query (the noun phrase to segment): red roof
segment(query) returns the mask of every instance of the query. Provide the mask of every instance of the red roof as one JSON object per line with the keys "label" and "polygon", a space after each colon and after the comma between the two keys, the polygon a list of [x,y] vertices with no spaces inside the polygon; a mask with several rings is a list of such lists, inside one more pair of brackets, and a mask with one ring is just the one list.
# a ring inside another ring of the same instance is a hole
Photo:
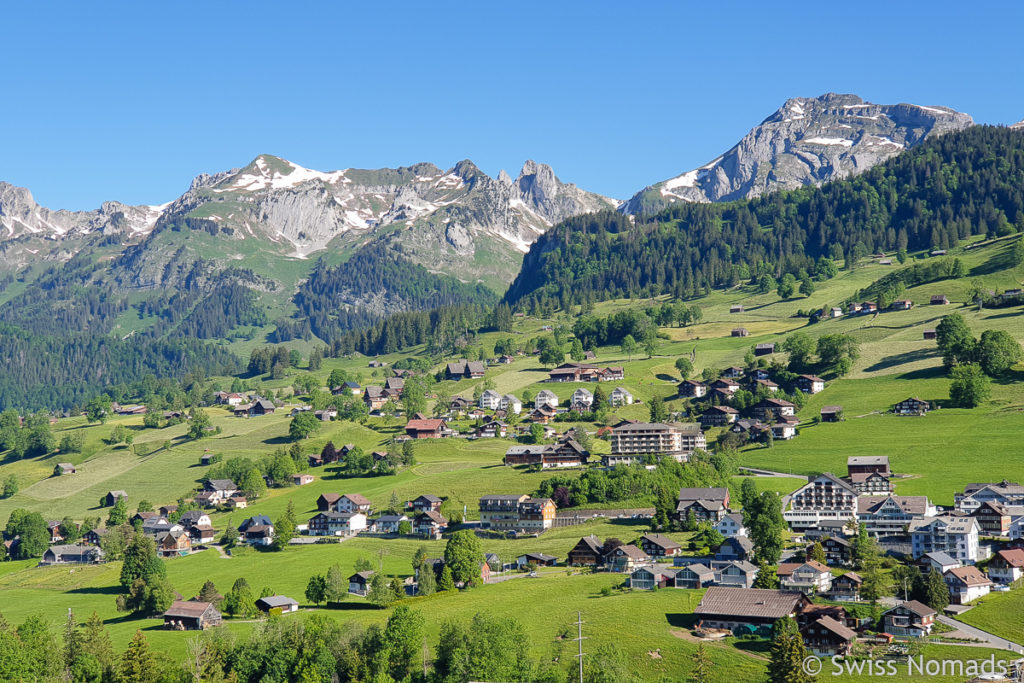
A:
{"label": "red roof", "polygon": [[443,419],[412,419],[407,422],[406,426],[406,430],[423,431],[435,431],[442,428],[445,423]]}

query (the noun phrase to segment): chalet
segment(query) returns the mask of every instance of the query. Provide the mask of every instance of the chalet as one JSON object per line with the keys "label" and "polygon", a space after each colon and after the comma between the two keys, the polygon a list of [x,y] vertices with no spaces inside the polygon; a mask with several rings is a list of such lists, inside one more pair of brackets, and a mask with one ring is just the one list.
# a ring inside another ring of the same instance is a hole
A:
{"label": "chalet", "polygon": [[807,374],[798,376],[795,383],[798,389],[804,393],[815,394],[824,390],[825,386],[824,380],[814,375],[805,375]]}
{"label": "chalet", "polygon": [[128,494],[122,490],[114,490],[107,493],[104,499],[105,506],[109,507],[115,505],[118,499],[123,499],[127,500]]}
{"label": "chalet", "polygon": [[715,524],[721,521],[728,512],[729,498],[729,488],[722,487],[710,488],[682,488],[678,494],[676,511],[679,520],[684,523],[691,514],[697,523],[705,521]]}
{"label": "chalet", "polygon": [[828,616],[824,616],[802,627],[800,631],[807,649],[810,653],[820,657],[843,656],[849,655],[856,639],[856,632],[840,622]]}
{"label": "chalet", "polygon": [[893,302],[890,307],[893,310],[909,310],[913,307],[913,302],[908,299],[903,300],[898,300]]}
{"label": "chalet", "polygon": [[861,473],[856,473],[843,479],[860,493],[870,495],[883,495],[891,493],[894,489],[894,485],[889,477],[876,473],[865,474]]}
{"label": "chalet", "polygon": [[602,563],[603,559],[603,546],[596,536],[593,535],[581,538],[575,546],[569,551],[566,563],[569,565],[582,566],[596,566]]}
{"label": "chalet", "polygon": [[955,604],[967,604],[989,593],[992,583],[979,569],[973,566],[965,566],[949,570],[942,576],[949,588],[951,602]]}
{"label": "chalet", "polygon": [[411,501],[407,506],[417,513],[428,511],[428,510],[439,511],[443,503],[442,499],[436,496],[429,494],[424,494]]}
{"label": "chalet", "polygon": [[1005,584],[1013,583],[1024,577],[1024,549],[1015,548],[998,551],[988,562],[987,571],[989,579],[994,582]]}
{"label": "chalet", "polygon": [[279,614],[297,612],[300,604],[294,599],[281,595],[272,595],[274,596],[263,597],[256,600],[255,605],[261,612]]}
{"label": "chalet", "polygon": [[576,363],[565,363],[549,371],[549,382],[571,382],[590,381],[599,370],[598,366],[590,364]]}
{"label": "chalet", "polygon": [[831,307],[828,312],[828,317],[832,319],[836,319],[844,316],[842,308],[836,307]]}
{"label": "chalet", "polygon": [[609,366],[600,370],[590,381],[622,381],[625,377],[624,366]]}
{"label": "chalet", "polygon": [[398,534],[401,526],[404,522],[409,522],[411,527],[411,519],[404,514],[381,514],[375,519],[369,522],[370,530],[376,533],[385,534]]}
{"label": "chalet", "polygon": [[84,534],[81,540],[85,543],[96,546],[101,544],[103,536],[109,531],[105,528],[96,528],[88,531]]}
{"label": "chalet", "polygon": [[911,522],[935,515],[936,510],[926,496],[899,496],[887,494],[885,495],[860,495],[857,499],[857,520],[865,525],[866,531],[870,536],[902,536]]}
{"label": "chalet", "polygon": [[735,409],[729,406],[712,406],[700,416],[699,420],[702,427],[706,429],[712,427],[727,426],[733,422],[738,418],[739,412]]}
{"label": "chalet", "polygon": [[626,573],[630,573],[634,569],[641,565],[651,563],[651,558],[639,548],[634,545],[623,545],[617,547],[606,556],[606,564],[611,572]]}
{"label": "chalet", "polygon": [[333,493],[324,493],[319,496],[317,500],[317,511],[327,511],[333,509],[341,497],[341,494]]}
{"label": "chalet", "polygon": [[445,371],[446,379],[452,380],[473,379],[478,379],[484,377],[486,369],[485,363],[481,361],[468,361],[463,359],[456,362],[447,363]]}
{"label": "chalet", "polygon": [[534,399],[534,404],[536,409],[549,408],[553,410],[559,405],[559,399],[555,393],[546,389],[541,389],[536,395]]}
{"label": "chalet", "polygon": [[729,562],[746,561],[752,558],[754,553],[754,546],[753,541],[746,536],[736,536],[725,539],[716,552],[715,559],[724,562]]}
{"label": "chalet", "polygon": [[968,517],[950,517],[934,517],[911,521],[908,530],[911,536],[913,558],[918,558],[927,553],[934,551],[943,551],[963,564],[973,564],[979,559],[978,526],[975,519]]}
{"label": "chalet", "polygon": [[556,409],[547,405],[543,405],[536,408],[527,416],[526,420],[538,424],[547,424],[554,418],[557,413]]}
{"label": "chalet", "polygon": [[891,476],[890,462],[888,456],[852,456],[847,458],[847,471],[849,475],[860,474],[878,473],[887,476]]}
{"label": "chalet", "polygon": [[731,366],[722,371],[722,377],[726,378],[735,379],[744,377],[745,372],[743,368],[736,366]]}
{"label": "chalet", "polygon": [[72,474],[76,473],[76,469],[74,465],[70,463],[58,463],[54,469],[54,475],[58,476],[68,474]]}
{"label": "chalet", "polygon": [[542,469],[570,467],[578,467],[586,464],[590,453],[585,450],[574,440],[570,440],[553,445],[542,445],[512,446],[507,450],[504,461],[506,465],[540,465]]}
{"label": "chalet", "polygon": [[734,314],[737,313],[743,313],[744,309],[743,305],[739,304],[735,304],[730,306],[730,313]]}
{"label": "chalet", "polygon": [[221,405],[236,406],[240,405],[246,401],[247,397],[242,394],[238,393],[217,392],[215,395],[215,403]]}
{"label": "chalet", "polygon": [[264,398],[258,398],[246,407],[245,416],[251,417],[268,415],[275,413],[276,407],[272,401]]}
{"label": "chalet", "polygon": [[274,528],[270,519],[265,515],[256,515],[245,520],[239,525],[238,530],[244,542],[251,545],[260,545],[267,546],[272,543],[274,536]]}
{"label": "chalet", "polygon": [[778,384],[768,379],[755,379],[753,386],[753,390],[763,389],[770,393],[776,393],[780,388]]}
{"label": "chalet", "polygon": [[783,417],[791,416],[795,416],[796,407],[793,403],[780,399],[766,398],[756,404],[753,408],[753,414],[755,419],[765,423],[773,423]]}
{"label": "chalet", "polygon": [[379,411],[387,402],[390,398],[383,388],[377,385],[368,385],[363,394],[363,400],[370,412]]}
{"label": "chalet", "polygon": [[204,491],[214,495],[207,497],[211,505],[215,505],[229,498],[239,490],[235,482],[229,479],[209,479],[204,484]]}
{"label": "chalet", "polygon": [[511,414],[519,415],[522,411],[523,405],[521,400],[512,394],[507,394],[502,396],[499,403],[499,409],[505,411],[506,415]]}
{"label": "chalet", "polygon": [[923,340],[937,340],[937,330],[933,329],[927,329],[923,330]]}
{"label": "chalet", "polygon": [[479,438],[503,438],[507,436],[508,430],[508,425],[498,420],[491,420],[476,428],[475,435]]}
{"label": "chalet", "polygon": [[511,364],[514,360],[514,358],[508,355],[500,355],[496,360],[496,364]]}
{"label": "chalet", "polygon": [[501,402],[502,396],[500,393],[492,389],[486,389],[481,394],[479,402],[479,408],[486,410],[494,410],[499,408]]}
{"label": "chalet", "polygon": [[518,568],[522,568],[531,563],[537,566],[553,566],[557,564],[557,558],[553,556],[542,553],[526,553],[517,557],[516,564]]}
{"label": "chalet", "polygon": [[400,396],[404,390],[405,380],[401,377],[389,377],[385,381],[384,389],[395,393]]}
{"label": "chalet", "polygon": [[791,495],[790,510],[784,511],[784,517],[794,531],[815,527],[823,520],[847,520],[856,517],[858,492],[849,485],[830,473],[825,473],[815,477]]}
{"label": "chalet", "polygon": [[308,534],[314,536],[349,536],[354,535],[366,529],[368,525],[366,514],[359,512],[345,512],[327,511],[321,512],[308,520]]}
{"label": "chalet", "polygon": [[710,387],[713,389],[717,389],[733,394],[740,389],[740,383],[732,379],[720,378],[711,383]]}
{"label": "chalet", "polygon": [[675,572],[670,570],[664,570],[654,567],[638,567],[631,572],[628,579],[628,584],[631,589],[638,590],[653,590],[657,588],[665,588],[670,578],[674,580]]}
{"label": "chalet", "polygon": [[716,577],[714,569],[702,563],[694,563],[675,570],[674,586],[677,588],[696,589],[704,588],[711,585],[716,581]]}
{"label": "chalet", "polygon": [[415,516],[412,525],[414,533],[430,539],[440,539],[443,533],[447,530],[448,524],[448,520],[437,510],[430,509],[422,512]]}
{"label": "chalet", "polygon": [[342,494],[334,505],[334,510],[340,512],[361,512],[365,514],[369,513],[371,509],[371,501],[363,495],[354,493],[352,494]]}
{"label": "chalet", "polygon": [[60,530],[61,522],[60,520],[48,520],[47,525],[48,531],[50,535],[50,542],[55,544],[65,539]]}
{"label": "chalet", "polygon": [[358,382],[352,381],[345,381],[340,386],[332,387],[331,392],[335,395],[339,395],[344,394],[354,396],[358,396],[362,394],[362,389]]}
{"label": "chalet", "polygon": [[432,438],[441,438],[449,434],[451,431],[444,420],[439,418],[432,419],[412,419],[408,421],[405,427],[406,434],[411,438],[417,439]]}
{"label": "chalet", "polygon": [[749,337],[749,332],[746,328],[740,327],[739,328],[735,328],[731,330],[731,337]]}
{"label": "chalet", "polygon": [[962,563],[943,551],[933,551],[922,556],[919,560],[922,571],[926,572],[937,571],[940,575],[944,575],[948,571],[962,566]]}
{"label": "chalet", "polygon": [[191,510],[182,513],[179,519],[179,523],[189,535],[193,544],[200,544],[212,542],[215,537],[215,530],[212,526],[211,518],[200,510]]}
{"label": "chalet", "polygon": [[460,414],[466,412],[472,405],[470,401],[464,397],[456,396],[449,402],[449,411]]}
{"label": "chalet", "polygon": [[759,433],[766,428],[758,420],[750,419],[737,419],[729,428],[730,432],[743,435],[750,437]]}
{"label": "chalet", "polygon": [[594,399],[593,393],[583,387],[575,390],[570,399],[571,409],[576,412],[589,412],[593,403]]}
{"label": "chalet", "polygon": [[191,550],[191,536],[183,529],[171,530],[164,533],[156,539],[156,547],[158,555],[164,558],[168,558],[188,555]]}
{"label": "chalet", "polygon": [[860,312],[865,314],[870,313],[877,313],[878,307],[875,302],[865,302],[861,304]]}
{"label": "chalet", "polygon": [[720,533],[725,538],[729,538],[737,536],[747,536],[748,532],[743,523],[743,516],[739,513],[727,513],[714,525],[714,529]]}
{"label": "chalet", "polygon": [[945,305],[949,304],[949,299],[944,295],[932,295],[930,298],[930,305]]}
{"label": "chalet", "polygon": [[654,533],[648,533],[641,537],[639,543],[639,547],[648,555],[654,558],[665,557],[671,557],[680,554],[682,549],[679,544],[666,536]]}
{"label": "chalet", "polygon": [[754,351],[754,355],[757,356],[770,355],[775,353],[775,343],[760,343],[755,345]]}
{"label": "chalet", "polygon": [[[840,536],[826,536],[817,541],[822,547],[825,553],[826,563],[832,565],[844,566],[852,564],[852,543],[844,537]],[[809,554],[813,544],[808,544],[805,555]]]}
{"label": "chalet", "polygon": [[829,567],[814,560],[809,560],[803,563],[779,563],[777,570],[777,574],[780,580],[781,587],[785,590],[798,590],[804,593],[825,593],[831,588],[832,576]]}
{"label": "chalet", "polygon": [[988,536],[1009,537],[1011,525],[1013,519],[1024,515],[1024,506],[1008,506],[992,500],[983,502],[969,515],[977,521],[981,534]]}
{"label": "chalet", "polygon": [[367,595],[374,571],[370,570],[355,573],[349,577],[349,593],[363,596]]}
{"label": "chalet", "polygon": [[1024,486],[1004,479],[997,483],[971,483],[966,485],[964,491],[955,493],[954,498],[957,511],[966,514],[970,514],[984,502],[989,501],[1011,506],[1024,505]]}
{"label": "chalet", "polygon": [[831,537],[841,538],[845,539],[852,535],[852,531],[849,520],[829,519],[823,519],[818,522],[817,526],[804,530],[804,536],[807,541],[822,540]]}
{"label": "chalet", "polygon": [[851,571],[844,574],[833,579],[828,595],[829,598],[836,601],[858,601],[860,597],[860,591],[863,581],[859,574]]}
{"label": "chalet", "polygon": [[807,597],[798,592],[763,589],[744,589],[713,586],[708,588],[694,612],[698,619],[698,626],[708,628],[735,629],[745,627],[756,629],[769,628],[779,619],[787,617],[794,618],[810,602]]}
{"label": "chalet", "polygon": [[211,602],[175,600],[167,611],[163,614],[164,628],[174,630],[205,630],[212,627],[220,626],[222,622],[222,615]]}
{"label": "chalet", "polygon": [[39,564],[44,565],[69,564],[96,564],[102,561],[105,552],[96,545],[52,545],[45,551]]}
{"label": "chalet", "polygon": [[705,396],[708,391],[707,385],[702,382],[694,380],[685,380],[678,385],[678,393],[680,397],[700,398]]}
{"label": "chalet", "polygon": [[629,391],[622,387],[617,387],[610,393],[609,402],[612,407],[618,407],[634,404],[634,397]]}
{"label": "chalet", "polygon": [[930,636],[937,612],[930,607],[915,600],[910,600],[890,609],[883,614],[883,620],[884,632],[897,636],[921,637]]}
{"label": "chalet", "polygon": [[861,304],[857,303],[851,303],[847,308],[847,315],[854,315],[858,314],[862,312],[862,308]]}
{"label": "chalet", "polygon": [[895,404],[893,408],[893,412],[898,415],[906,415],[923,416],[930,410],[930,404],[926,401],[915,397],[911,397]]}
{"label": "chalet", "polygon": [[821,422],[840,422],[843,418],[843,410],[841,406],[833,405],[823,406],[820,412],[820,418]]}

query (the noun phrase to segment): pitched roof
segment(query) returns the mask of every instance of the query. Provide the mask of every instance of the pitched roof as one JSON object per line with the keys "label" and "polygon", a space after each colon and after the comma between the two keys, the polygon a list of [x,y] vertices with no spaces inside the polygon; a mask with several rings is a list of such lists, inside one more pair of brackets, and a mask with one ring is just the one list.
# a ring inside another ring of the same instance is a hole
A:
{"label": "pitched roof", "polygon": [[445,420],[438,418],[434,418],[432,419],[412,419],[408,421],[405,427],[406,430],[427,431],[435,431],[442,428],[445,424]]}
{"label": "pitched roof", "polygon": [[952,565],[959,565],[960,562],[948,554],[942,551],[934,551],[925,554],[923,557],[935,562],[941,566]]}
{"label": "pitched roof", "polygon": [[370,505],[371,501],[366,497],[361,494],[355,493],[350,494],[343,494],[340,498],[345,498],[357,505]]}
{"label": "pitched roof", "polygon": [[901,606],[921,617],[932,616],[936,614],[936,610],[916,600],[908,600],[889,610],[886,613]]}
{"label": "pitched roof", "polygon": [[171,605],[169,609],[164,613],[164,617],[199,618],[214,606],[209,602],[175,600]]}
{"label": "pitched roof", "polygon": [[995,554],[1004,560],[1010,567],[1024,568],[1024,549],[1016,548],[1012,549],[1000,550]]}
{"label": "pitched roof", "polygon": [[635,545],[630,544],[617,547],[615,551],[620,551],[631,559],[638,561],[644,561],[649,559],[648,555]]}
{"label": "pitched roof", "polygon": [[280,595],[274,595],[266,597],[260,598],[255,602],[260,603],[261,602],[269,608],[282,607],[300,604],[295,600],[286,596]]}
{"label": "pitched roof", "polygon": [[824,616],[813,622],[818,626],[826,629],[846,641],[853,641],[856,637],[856,632],[828,616]]}
{"label": "pitched roof", "polygon": [[742,617],[781,618],[794,613],[803,597],[803,593],[768,589],[753,589],[712,586],[707,591],[694,611],[697,614],[726,615]]}
{"label": "pitched roof", "polygon": [[602,553],[602,544],[596,536],[591,535],[586,537],[582,537],[578,543],[573,548],[574,551],[582,543],[592,552],[598,555]]}
{"label": "pitched roof", "polygon": [[962,566],[953,569],[947,570],[944,575],[951,575],[957,578],[959,581],[968,586],[978,586],[991,585],[991,581],[975,566]]}
{"label": "pitched roof", "polygon": [[642,539],[666,550],[675,549],[679,549],[682,547],[677,542],[666,536],[654,533],[648,533],[643,536]]}
{"label": "pitched roof", "polygon": [[864,495],[857,498],[858,514],[873,513],[880,509],[886,502],[890,500],[900,507],[903,512],[913,515],[926,515],[929,505],[927,496],[868,495]]}
{"label": "pitched roof", "polygon": [[685,500],[689,501],[696,500],[705,500],[724,501],[728,494],[728,489],[723,487],[691,488],[685,487],[680,489],[678,496],[678,500]]}
{"label": "pitched roof", "polygon": [[850,456],[847,460],[847,466],[882,465],[889,466],[889,460],[888,456]]}

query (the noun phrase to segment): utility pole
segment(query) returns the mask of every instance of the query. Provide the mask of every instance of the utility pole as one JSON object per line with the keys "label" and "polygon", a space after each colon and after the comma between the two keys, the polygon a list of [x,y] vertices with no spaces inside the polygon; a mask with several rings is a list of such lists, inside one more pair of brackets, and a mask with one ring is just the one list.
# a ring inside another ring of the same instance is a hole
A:
{"label": "utility pole", "polygon": [[578,654],[576,657],[579,663],[579,683],[583,683],[583,660],[584,654],[582,646],[582,641],[585,639],[582,635],[582,626],[583,624],[581,616],[581,612],[578,612],[578,619],[576,623],[578,627],[578,637],[575,639],[578,643]]}

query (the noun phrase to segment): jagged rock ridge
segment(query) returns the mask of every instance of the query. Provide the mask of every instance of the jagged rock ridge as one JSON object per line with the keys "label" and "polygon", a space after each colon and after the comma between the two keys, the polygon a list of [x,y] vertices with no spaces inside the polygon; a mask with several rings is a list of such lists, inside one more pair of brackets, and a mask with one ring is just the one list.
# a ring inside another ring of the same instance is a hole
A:
{"label": "jagged rock ridge", "polygon": [[706,165],[645,188],[631,198],[621,209],[628,213],[652,212],[677,201],[708,202],[752,197],[778,189],[793,189],[810,184],[816,184],[862,172],[934,135],[966,128],[974,123],[970,116],[945,107],[906,104],[882,105],[869,103],[854,95],[829,93],[819,97],[790,99],[777,111],[753,129],[735,146]]}

